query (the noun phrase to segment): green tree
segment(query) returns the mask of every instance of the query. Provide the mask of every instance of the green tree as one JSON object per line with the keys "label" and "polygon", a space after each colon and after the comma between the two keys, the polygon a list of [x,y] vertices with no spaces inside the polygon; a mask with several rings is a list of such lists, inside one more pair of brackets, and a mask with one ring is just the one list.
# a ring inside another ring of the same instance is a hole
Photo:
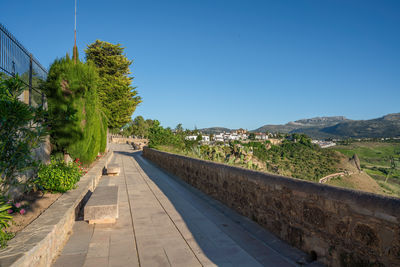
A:
{"label": "green tree", "polygon": [[255,140],[255,134],[254,133],[250,133],[249,136],[250,141],[251,140]]}
{"label": "green tree", "polygon": [[98,91],[99,78],[97,69],[91,62],[85,63],[78,61],[75,65],[72,59],[66,58],[55,61],[50,68],[48,76],[43,88],[48,100],[48,112],[49,110],[51,140],[54,152],[69,153],[72,158],[79,158],[84,163],[90,163],[95,159],[99,152],[104,152],[106,146],[107,136],[107,121],[104,114],[101,109],[97,89]]}
{"label": "green tree", "polygon": [[144,138],[148,138],[149,134],[149,130],[152,126],[153,124],[153,120],[149,119],[145,120],[142,116],[137,116],[134,120],[129,123],[127,128],[125,132],[130,133],[126,135],[133,135],[136,137]]}
{"label": "green tree", "polygon": [[89,45],[85,51],[86,53],[86,60],[95,64],[98,69],[100,77],[100,84],[98,92],[102,108],[106,115],[108,120],[108,127],[111,129],[118,129],[130,121],[132,115],[135,110],[137,105],[141,102],[141,98],[137,94],[136,87],[131,86],[133,78],[127,75],[131,74],[129,67],[132,63],[132,61],[128,60],[124,53],[124,48],[119,44],[112,44],[107,42],[96,40],[97,41]]}
{"label": "green tree", "polygon": [[395,160],[393,156],[390,156],[389,161],[390,159],[390,168],[386,176],[385,182],[386,184],[388,180],[390,175],[395,171],[396,167]]}
{"label": "green tree", "polygon": [[202,134],[198,134],[196,138],[196,141],[200,142],[201,140],[202,142]]}
{"label": "green tree", "polygon": [[153,120],[153,124],[149,130],[149,147],[154,148],[156,148],[161,145],[171,146],[179,148],[183,148],[185,144],[184,142],[183,135],[175,135],[170,128],[163,128],[160,124],[158,120]]}
{"label": "green tree", "polygon": [[178,133],[182,133],[183,131],[182,123],[180,123],[175,127],[175,131]]}

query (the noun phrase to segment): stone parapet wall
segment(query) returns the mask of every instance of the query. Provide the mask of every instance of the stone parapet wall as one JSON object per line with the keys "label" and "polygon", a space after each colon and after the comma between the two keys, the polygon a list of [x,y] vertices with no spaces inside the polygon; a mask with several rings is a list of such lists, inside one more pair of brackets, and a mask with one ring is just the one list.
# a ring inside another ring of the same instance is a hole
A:
{"label": "stone parapet wall", "polygon": [[200,190],[218,200],[241,214],[250,218],[282,239],[294,246],[312,255],[319,261],[330,266],[400,266],[400,199],[346,189],[265,173],[240,168],[218,163],[195,159],[150,149],[146,147],[142,153],[146,158]]}
{"label": "stone parapet wall", "polygon": [[102,175],[103,169],[111,159],[114,153],[111,150],[91,168],[88,173],[83,176],[77,184],[77,188],[65,193],[56,200],[49,208],[30,224],[20,232],[11,240],[8,242],[8,246],[4,249],[0,250],[0,266],[24,267],[45,266],[50,266],[61,250],[66,242],[74,224],[75,219],[82,204],[95,189]]}
{"label": "stone parapet wall", "polygon": [[116,136],[112,136],[111,135],[110,140],[112,143],[123,144],[127,144],[132,145],[135,150],[142,150],[144,146],[147,146],[148,144],[148,139],[144,139],[127,137]]}

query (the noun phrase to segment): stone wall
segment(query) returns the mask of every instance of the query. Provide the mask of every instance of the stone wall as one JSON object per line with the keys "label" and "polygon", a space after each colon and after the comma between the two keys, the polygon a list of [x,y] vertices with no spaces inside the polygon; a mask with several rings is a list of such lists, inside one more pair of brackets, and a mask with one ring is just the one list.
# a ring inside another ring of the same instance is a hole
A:
{"label": "stone wall", "polygon": [[117,135],[113,135],[111,136],[110,137],[110,142],[114,143],[123,144],[129,144],[133,146],[135,150],[142,150],[144,146],[147,146],[148,144],[148,139],[134,138],[128,137],[124,137]]}
{"label": "stone wall", "polygon": [[290,178],[245,169],[217,163],[205,161],[145,148],[142,155],[176,176],[235,210],[239,213],[250,218],[292,245],[312,255],[319,261],[330,266],[400,266],[400,199],[388,197]]}

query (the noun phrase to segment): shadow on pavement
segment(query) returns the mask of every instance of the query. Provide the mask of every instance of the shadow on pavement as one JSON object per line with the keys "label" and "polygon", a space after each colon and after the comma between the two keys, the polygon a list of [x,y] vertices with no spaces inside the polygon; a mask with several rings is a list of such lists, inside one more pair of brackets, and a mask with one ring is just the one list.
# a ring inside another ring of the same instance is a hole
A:
{"label": "shadow on pavement", "polygon": [[[307,255],[303,252],[288,245],[258,225],[247,218],[242,216],[215,200],[187,184],[174,175],[168,173],[146,159],[142,157],[142,151],[131,151],[133,152],[119,151],[114,151],[114,153],[123,155],[133,157],[149,178],[163,193],[167,197],[184,221],[187,227],[191,232],[197,243],[209,260],[219,266],[295,266],[306,265],[306,261]],[[217,235],[226,236],[235,243],[235,246],[215,243],[211,233],[205,233],[200,231],[193,212],[198,212],[213,224],[212,230]],[[196,211],[188,212],[188,202]],[[307,266],[322,266],[315,262]],[[303,264],[296,263],[300,258]],[[249,260],[248,254],[254,259]]]}

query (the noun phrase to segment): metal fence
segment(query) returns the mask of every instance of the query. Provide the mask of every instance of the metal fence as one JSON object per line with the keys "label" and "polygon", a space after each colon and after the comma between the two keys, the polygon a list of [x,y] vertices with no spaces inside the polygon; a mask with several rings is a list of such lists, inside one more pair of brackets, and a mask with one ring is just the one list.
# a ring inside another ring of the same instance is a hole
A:
{"label": "metal fence", "polygon": [[26,89],[20,97],[21,100],[32,106],[44,105],[46,103],[45,96],[39,89],[40,85],[47,77],[47,71],[17,39],[0,23],[0,71],[11,76],[18,74],[22,81],[24,82]]}

